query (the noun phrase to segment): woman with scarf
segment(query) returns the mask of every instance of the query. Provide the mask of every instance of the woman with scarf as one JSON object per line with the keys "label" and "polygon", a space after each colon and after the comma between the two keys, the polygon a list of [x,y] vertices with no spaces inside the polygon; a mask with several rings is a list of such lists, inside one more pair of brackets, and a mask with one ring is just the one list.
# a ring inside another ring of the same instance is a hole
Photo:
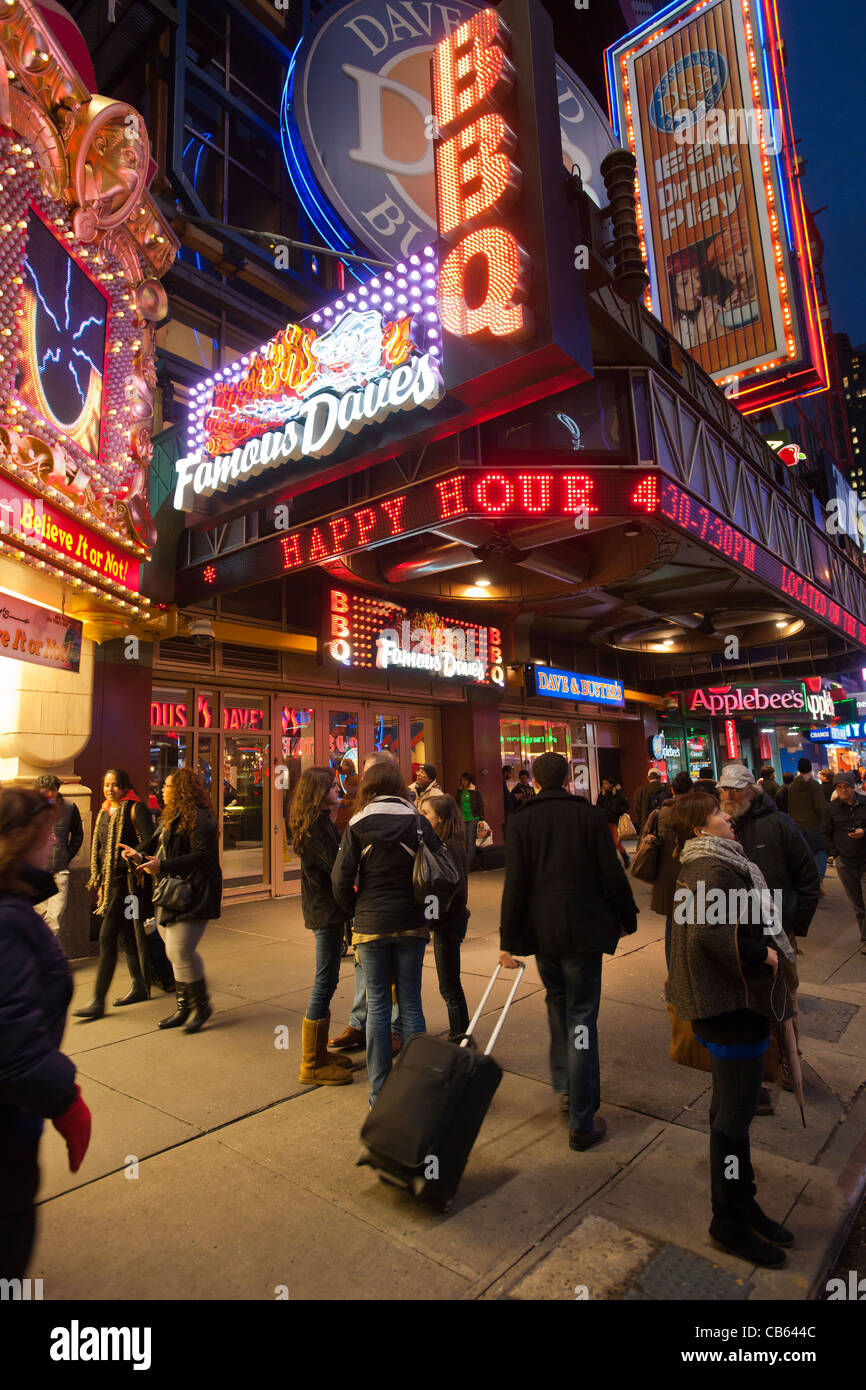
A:
{"label": "woman with scarf", "polygon": [[666,995],[681,1017],[690,1021],[696,1040],[709,1051],[713,1083],[710,1107],[711,1238],[726,1250],[755,1264],[778,1267],[786,1261],[782,1247],[793,1244],[792,1233],[763,1214],[755,1199],[754,1175],[750,1160],[749,1127],[756,1112],[772,1018],[782,1021],[786,1014],[785,962],[793,963],[793,953],[764,877],[735,840],[731,820],[708,793],[694,790],[674,800],[669,823],[679,842],[680,873],[674,900],[670,967]]}
{"label": "woman with scarf", "polygon": [[105,1000],[116,966],[119,942],[122,942],[132,983],[129,993],[113,1001],[116,1008],[148,999],[148,987],[141,970],[133,922],[127,914],[127,898],[130,892],[127,865],[121,851],[123,846],[137,847],[152,834],[152,822],[149,812],[133,790],[129,774],[122,769],[109,769],[105,775],[103,789],[105,799],[98,816],[92,839],[90,888],[96,891],[95,913],[102,921],[99,937],[99,960],[92,1002],[85,1007],[74,1011],[74,1016],[90,1020],[104,1017]]}

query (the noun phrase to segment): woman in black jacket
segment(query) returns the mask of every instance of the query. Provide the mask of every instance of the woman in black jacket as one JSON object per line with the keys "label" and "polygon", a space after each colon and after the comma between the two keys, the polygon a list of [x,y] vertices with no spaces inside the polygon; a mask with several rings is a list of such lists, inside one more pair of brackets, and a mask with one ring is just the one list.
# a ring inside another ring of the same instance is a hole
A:
{"label": "woman in black jacket", "polygon": [[11,788],[0,793],[0,1065],[0,1279],[22,1279],[32,1251],[36,1229],[35,1197],[39,1184],[38,1152],[44,1118],[50,1118],[67,1143],[70,1171],[77,1172],[89,1144],[91,1117],[75,1080],[76,1067],[59,1049],[73,988],[70,970],[58,938],[33,908],[56,893],[56,884],[45,868],[51,849],[51,830],[58,809],[36,791]]}
{"label": "woman in black jacket", "polygon": [[346,1084],[352,1081],[353,1064],[350,1058],[328,1052],[327,1044],[330,1021],[330,1004],[338,984],[345,934],[346,914],[335,902],[331,881],[331,875],[341,839],[332,818],[342,799],[333,769],[312,767],[302,773],[292,800],[289,821],[291,844],[301,861],[301,903],[305,927],[315,932],[316,972],[313,989],[302,1026],[302,1061],[299,1081],[303,1084]]}
{"label": "woman in black jacket", "polygon": [[[218,919],[221,911],[222,875],[219,859],[217,824],[204,783],[190,768],[181,768],[170,774],[164,785],[164,806],[157,831],[137,850],[123,849],[124,858],[154,878],[155,917],[174,970],[176,983],[177,1011],[158,1025],[162,1029],[182,1026],[185,1033],[197,1033],[212,1014],[202,959],[197,949],[209,920]],[[187,900],[182,907],[159,903],[160,879],[181,878],[190,886]]]}
{"label": "woman in black jacket", "polygon": [[334,898],[347,917],[354,916],[353,945],[357,947],[367,989],[367,1059],[370,1082],[370,1103],[372,1107],[392,1066],[391,987],[395,983],[404,1042],[426,1028],[420,999],[424,951],[430,936],[424,906],[416,905],[413,889],[414,858],[421,839],[437,854],[444,847],[427,820],[411,805],[411,796],[396,765],[381,762],[370,767],[361,781],[355,812],[345,830],[332,873]]}
{"label": "woman in black jacket", "polygon": [[434,953],[440,992],[448,1011],[450,1040],[457,1040],[465,1034],[470,1019],[460,976],[460,946],[465,938],[470,914],[468,908],[468,866],[463,840],[461,812],[454,798],[444,795],[430,798],[422,806],[422,813],[444,844],[458,871],[459,887],[446,912],[432,922]]}
{"label": "woman in black jacket", "polygon": [[95,915],[102,918],[99,940],[99,961],[91,1004],[74,1011],[74,1016],[90,1020],[102,1018],[105,1011],[105,1000],[116,966],[119,941],[123,946],[133,986],[126,995],[114,1000],[115,1007],[141,1002],[149,997],[148,986],[142,971],[133,923],[127,911],[130,888],[124,849],[137,849],[152,833],[151,817],[133,789],[129,775],[124,769],[109,769],[105,775],[103,786],[105,800],[97,818],[91,846],[91,874],[88,887],[96,891]]}

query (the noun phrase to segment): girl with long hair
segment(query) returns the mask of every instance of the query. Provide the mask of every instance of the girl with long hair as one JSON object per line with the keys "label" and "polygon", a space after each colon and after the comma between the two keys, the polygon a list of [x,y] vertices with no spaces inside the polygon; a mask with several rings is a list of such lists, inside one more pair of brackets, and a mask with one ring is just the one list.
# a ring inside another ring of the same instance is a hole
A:
{"label": "girl with long hair", "polygon": [[34,908],[56,893],[56,883],[47,868],[57,807],[36,791],[8,787],[0,796],[0,1078],[0,1279],[22,1279],[32,1251],[36,1229],[35,1198],[39,1182],[38,1151],[45,1117],[50,1119],[67,1144],[71,1172],[77,1172],[89,1144],[92,1117],[76,1083],[76,1067],[59,1049],[73,988],[70,969],[58,938]]}
{"label": "girl with long hair", "polygon": [[447,910],[439,919],[432,921],[434,953],[440,992],[448,1011],[450,1039],[455,1040],[464,1035],[469,1022],[469,1013],[460,977],[460,947],[465,938],[470,914],[468,908],[468,868],[463,815],[455,799],[448,795],[429,797],[420,810],[445,845],[447,852],[457,867],[460,881],[458,889]]}
{"label": "girl with long hair", "polygon": [[793,963],[793,953],[760,869],[750,861],[735,838],[731,821],[711,795],[695,789],[674,799],[668,821],[678,840],[680,871],[674,902],[667,998],[709,1054],[713,1084],[710,1106],[711,1240],[753,1264],[778,1267],[786,1262],[783,1247],[794,1243],[791,1232],[765,1215],[757,1203],[748,1132],[758,1104],[772,1019],[787,1012],[780,956]]}
{"label": "girl with long hair", "polygon": [[332,873],[333,896],[347,918],[354,916],[353,945],[357,946],[367,991],[367,1059],[370,1082],[370,1105],[374,1104],[392,1066],[391,987],[395,984],[404,1041],[425,1029],[421,1000],[421,982],[424,953],[429,936],[424,907],[416,905],[413,889],[413,867],[420,836],[433,852],[440,852],[443,845],[427,820],[411,805],[411,796],[397,765],[377,762],[364,774],[356,803],[356,809],[344,833]]}
{"label": "girl with long hair", "polygon": [[74,1011],[74,1016],[90,1020],[101,1018],[105,1012],[105,1000],[116,966],[119,942],[122,942],[132,985],[127,994],[113,1001],[115,1007],[136,1003],[149,998],[148,986],[142,971],[133,924],[127,913],[129,888],[124,848],[135,849],[151,835],[152,825],[150,815],[133,789],[129,775],[124,769],[108,769],[103,784],[104,801],[97,818],[91,845],[91,872],[88,887],[96,892],[95,914],[102,919],[99,937],[99,959],[92,1002],[88,1005]]}
{"label": "girl with long hair", "polygon": [[137,849],[123,850],[124,857],[154,879],[156,893],[160,878],[182,878],[189,886],[184,905],[156,905],[155,916],[175,973],[177,1012],[158,1023],[161,1029],[181,1027],[185,1033],[197,1033],[212,1014],[202,959],[197,949],[209,921],[219,918],[221,910],[222,876],[219,860],[218,829],[208,793],[200,777],[191,768],[180,768],[170,774],[163,787],[164,804],[157,831]]}
{"label": "girl with long hair", "polygon": [[353,1064],[350,1058],[328,1052],[327,1044],[330,1021],[330,1004],[338,984],[345,934],[346,914],[335,901],[331,881],[331,873],[338,853],[340,838],[332,817],[340,803],[340,793],[335,773],[331,768],[311,767],[302,772],[292,800],[289,819],[290,842],[301,861],[301,903],[305,927],[313,931],[315,940],[316,970],[313,988],[302,1026],[302,1060],[299,1081],[303,1084],[342,1085],[352,1081]]}

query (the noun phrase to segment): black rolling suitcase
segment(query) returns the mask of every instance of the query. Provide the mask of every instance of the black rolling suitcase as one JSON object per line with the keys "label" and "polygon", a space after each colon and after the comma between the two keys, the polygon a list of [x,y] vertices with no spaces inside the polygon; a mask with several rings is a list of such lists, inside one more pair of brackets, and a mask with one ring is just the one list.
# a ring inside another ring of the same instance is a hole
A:
{"label": "black rolling suitcase", "polygon": [[425,1034],[414,1034],[405,1045],[360,1133],[365,1149],[357,1163],[375,1168],[381,1179],[411,1190],[417,1197],[445,1210],[452,1200],[492,1098],[502,1078],[502,1070],[490,1054],[500,1032],[526,967],[521,965],[484,1054],[477,1052],[471,1037],[502,966],[498,964],[463,1039],[459,1044]]}

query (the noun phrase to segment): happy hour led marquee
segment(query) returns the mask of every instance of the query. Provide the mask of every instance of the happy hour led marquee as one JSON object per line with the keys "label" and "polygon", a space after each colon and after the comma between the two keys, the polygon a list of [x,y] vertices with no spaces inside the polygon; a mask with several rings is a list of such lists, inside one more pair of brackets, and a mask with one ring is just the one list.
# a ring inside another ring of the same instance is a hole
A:
{"label": "happy hour led marquee", "polygon": [[429,247],[423,256],[416,255],[299,323],[287,326],[259,349],[202,383],[192,394],[188,435],[189,455],[176,461],[175,509],[191,511],[196,498],[227,491],[247,478],[301,459],[326,457],[348,438],[400,411],[431,410],[444,394],[438,361],[440,332],[435,303],[435,264]]}

